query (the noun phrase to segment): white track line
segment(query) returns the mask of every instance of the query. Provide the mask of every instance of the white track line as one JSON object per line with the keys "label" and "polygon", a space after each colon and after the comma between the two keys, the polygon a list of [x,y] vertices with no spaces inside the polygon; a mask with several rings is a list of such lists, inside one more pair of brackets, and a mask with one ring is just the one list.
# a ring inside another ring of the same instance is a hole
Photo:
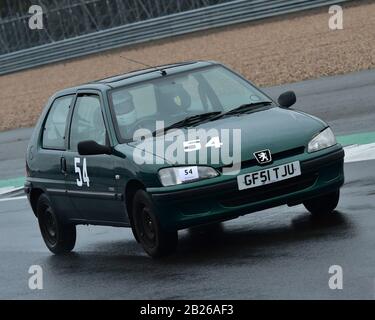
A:
{"label": "white track line", "polygon": [[371,160],[375,160],[375,143],[369,143],[371,144],[359,145],[352,145],[344,148],[345,150],[345,161],[346,163],[363,161]]}
{"label": "white track line", "polygon": [[13,192],[22,190],[25,187],[21,186],[23,187],[8,187],[0,188],[0,196],[6,194]]}
{"label": "white track line", "polygon": [[0,202],[13,201],[26,199],[28,197],[24,196],[22,196],[18,197],[8,198],[0,199]]}

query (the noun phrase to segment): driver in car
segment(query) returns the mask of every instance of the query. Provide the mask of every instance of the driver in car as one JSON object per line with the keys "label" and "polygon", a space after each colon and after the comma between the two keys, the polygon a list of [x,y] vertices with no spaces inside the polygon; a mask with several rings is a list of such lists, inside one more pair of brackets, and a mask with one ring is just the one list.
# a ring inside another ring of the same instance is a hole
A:
{"label": "driver in car", "polygon": [[159,113],[161,120],[165,121],[167,125],[172,124],[168,122],[173,122],[177,120],[182,120],[186,115],[189,108],[191,104],[191,97],[182,84],[176,83],[167,83],[158,86],[156,90],[159,97]]}
{"label": "driver in car", "polygon": [[127,91],[122,90],[113,95],[113,105],[115,112],[118,125],[121,132],[125,133],[131,133],[132,126],[136,123],[137,119],[137,113],[134,104],[132,95]]}
{"label": "driver in car", "polygon": [[155,91],[157,106],[156,115],[151,118],[147,117],[143,117],[136,111],[142,111],[138,108],[147,108],[147,105],[135,105],[133,96],[130,92],[132,90],[122,90],[117,92],[112,95],[113,102],[113,106],[120,132],[129,139],[134,138],[134,135],[138,129],[147,129],[153,132],[156,130],[156,121],[164,121],[164,126],[167,127],[186,118],[192,101],[191,97],[182,84],[174,82],[168,82],[166,81],[161,84],[155,85]]}

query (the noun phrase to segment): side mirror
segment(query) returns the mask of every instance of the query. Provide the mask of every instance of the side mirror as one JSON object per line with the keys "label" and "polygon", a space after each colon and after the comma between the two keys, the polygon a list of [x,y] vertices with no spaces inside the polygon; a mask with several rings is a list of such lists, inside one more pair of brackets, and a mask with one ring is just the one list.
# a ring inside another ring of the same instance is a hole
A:
{"label": "side mirror", "polygon": [[280,95],[278,99],[278,103],[281,104],[279,105],[285,108],[288,108],[295,104],[297,100],[296,95],[293,91],[289,91]]}
{"label": "side mirror", "polygon": [[83,141],[79,143],[78,144],[78,153],[81,155],[101,155],[105,154],[110,155],[111,153],[111,148],[107,146],[101,145],[94,141],[90,140],[86,141]]}

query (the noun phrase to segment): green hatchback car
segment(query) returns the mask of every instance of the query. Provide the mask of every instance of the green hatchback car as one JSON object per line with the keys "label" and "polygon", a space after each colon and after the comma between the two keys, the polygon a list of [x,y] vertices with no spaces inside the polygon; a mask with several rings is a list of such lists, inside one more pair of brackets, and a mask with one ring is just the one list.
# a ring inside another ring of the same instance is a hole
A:
{"label": "green hatchback car", "polygon": [[286,92],[274,101],[250,82],[220,63],[209,61],[194,61],[156,67],[116,76],[60,91],[50,98],[36,126],[27,150],[25,190],[34,213],[38,220],[42,236],[49,250],[56,254],[66,253],[73,249],[76,241],[76,224],[131,227],[135,238],[150,256],[158,257],[171,253],[177,246],[178,230],[205,224],[216,223],[275,206],[303,204],[313,215],[324,216],[336,209],[344,179],[343,167],[344,151],[327,124],[317,118],[289,108],[297,101],[294,92]]}

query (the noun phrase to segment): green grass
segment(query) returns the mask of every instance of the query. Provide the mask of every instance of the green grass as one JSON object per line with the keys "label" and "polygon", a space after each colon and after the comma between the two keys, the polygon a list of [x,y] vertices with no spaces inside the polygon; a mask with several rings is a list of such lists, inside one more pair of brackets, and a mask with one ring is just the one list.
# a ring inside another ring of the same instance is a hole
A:
{"label": "green grass", "polygon": [[366,133],[360,133],[349,135],[341,136],[337,137],[337,141],[341,144],[345,146],[355,144],[361,144],[361,145],[365,144],[374,143],[375,141],[375,132],[368,132]]}
{"label": "green grass", "polygon": [[23,186],[25,181],[25,177],[17,177],[19,178],[15,178],[4,180],[0,180],[0,188],[9,187],[19,187]]}

